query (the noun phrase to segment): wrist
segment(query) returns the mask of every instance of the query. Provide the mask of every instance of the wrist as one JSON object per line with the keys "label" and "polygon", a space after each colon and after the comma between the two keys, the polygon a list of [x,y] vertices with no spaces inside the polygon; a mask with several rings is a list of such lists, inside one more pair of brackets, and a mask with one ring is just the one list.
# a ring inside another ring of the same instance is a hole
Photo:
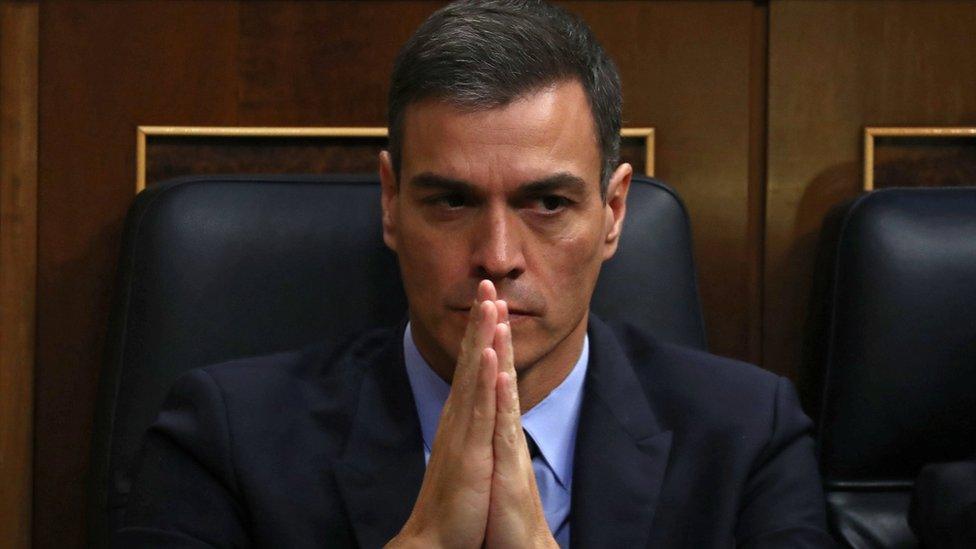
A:
{"label": "wrist", "polygon": [[384,548],[397,549],[432,548],[441,547],[441,545],[435,542],[434,536],[429,535],[423,528],[419,528],[412,516],[396,536],[385,545]]}
{"label": "wrist", "polygon": [[541,549],[559,549],[559,546],[554,537],[547,529],[545,532],[537,536],[536,542],[533,546]]}
{"label": "wrist", "polygon": [[432,541],[422,536],[412,535],[401,532],[391,540],[383,547],[386,549],[416,549],[438,547]]}

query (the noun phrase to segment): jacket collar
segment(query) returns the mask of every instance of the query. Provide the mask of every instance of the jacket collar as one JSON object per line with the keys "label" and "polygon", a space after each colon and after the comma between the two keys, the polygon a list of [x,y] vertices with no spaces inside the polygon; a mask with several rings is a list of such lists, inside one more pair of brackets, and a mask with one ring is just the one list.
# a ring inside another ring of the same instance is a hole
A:
{"label": "jacket collar", "polygon": [[419,492],[425,470],[425,463],[421,430],[402,355],[402,340],[404,323],[384,345],[383,350],[369,363],[361,366],[365,370],[360,384],[358,401],[345,448],[335,469],[336,480],[359,545],[365,547],[381,547],[399,532],[409,516]]}
{"label": "jacket collar", "polygon": [[577,437],[570,517],[571,523],[570,539],[573,547],[634,547],[647,545],[671,448],[672,433],[662,427],[652,410],[634,369],[616,337],[607,326],[590,314],[589,330],[591,350]]}

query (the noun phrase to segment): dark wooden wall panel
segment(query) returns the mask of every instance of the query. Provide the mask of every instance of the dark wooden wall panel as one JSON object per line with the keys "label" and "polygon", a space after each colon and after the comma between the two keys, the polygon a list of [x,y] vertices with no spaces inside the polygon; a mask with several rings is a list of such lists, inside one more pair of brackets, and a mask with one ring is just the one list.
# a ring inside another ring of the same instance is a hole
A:
{"label": "dark wooden wall panel", "polygon": [[710,349],[720,354],[749,359],[750,293],[748,284],[751,261],[749,232],[750,73],[753,67],[751,46],[754,5],[750,2],[626,2],[609,5],[604,2],[570,2],[565,5],[586,20],[620,68],[624,91],[624,126],[654,126],[656,134],[656,175],[674,187],[684,200],[691,216],[700,286]]}
{"label": "dark wooden wall panel", "polygon": [[256,126],[386,126],[386,100],[389,76],[399,48],[426,17],[446,2],[425,1],[395,2],[243,2],[240,8],[240,94],[241,124]]}
{"label": "dark wooden wall panel", "polygon": [[385,149],[387,138],[343,138],[217,137],[149,136],[146,149],[146,186],[172,178],[189,175],[238,173],[260,174],[357,173],[375,171],[379,152]]}
{"label": "dark wooden wall panel", "polygon": [[0,3],[0,545],[14,549],[26,549],[31,543],[34,374],[36,274],[37,262],[37,208],[38,6],[36,2]]}
{"label": "dark wooden wall panel", "polygon": [[976,126],[976,2],[853,2],[839,1],[779,1],[771,3],[769,57],[769,121],[764,350],[764,366],[795,376],[801,362],[816,242],[823,215],[834,205],[857,194],[862,186],[862,143],[864,126]]}
{"label": "dark wooden wall panel", "polygon": [[133,198],[136,125],[187,122],[202,125],[235,125],[237,121],[237,5],[230,2],[70,2],[42,3],[40,17],[40,116],[39,221],[34,538],[37,547],[81,547],[84,539],[85,492],[95,391],[112,292],[123,217]]}
{"label": "dark wooden wall panel", "polygon": [[879,137],[875,138],[873,189],[879,189],[897,186],[927,187],[942,186],[976,186],[976,135],[969,137]]}

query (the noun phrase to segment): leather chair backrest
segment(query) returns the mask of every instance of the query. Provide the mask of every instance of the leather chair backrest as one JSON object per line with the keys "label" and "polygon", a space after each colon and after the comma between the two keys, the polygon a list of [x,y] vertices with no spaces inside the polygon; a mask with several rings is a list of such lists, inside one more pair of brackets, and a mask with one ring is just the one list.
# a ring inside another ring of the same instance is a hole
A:
{"label": "leather chair backrest", "polygon": [[925,463],[966,459],[976,448],[976,188],[885,189],[861,196],[833,216],[837,241],[830,277],[824,394],[819,422],[820,460],[827,486],[828,516],[835,535],[851,547],[915,547],[917,543],[908,526],[906,516],[914,478]]}
{"label": "leather chair backrest", "polygon": [[[104,546],[108,533],[118,525],[131,482],[128,471],[146,430],[175,379],[187,370],[228,359],[279,351],[373,327],[398,324],[405,318],[406,306],[394,255],[382,244],[379,182],[375,176],[208,176],[185,178],[155,185],[138,196],[126,220],[116,301],[114,305],[99,396],[94,438],[90,536],[93,546]],[[704,349],[705,341],[691,250],[688,214],[674,192],[658,181],[636,177],[630,191],[625,228],[617,255],[604,266],[593,301],[593,310],[606,319],[629,321],[667,340]]]}

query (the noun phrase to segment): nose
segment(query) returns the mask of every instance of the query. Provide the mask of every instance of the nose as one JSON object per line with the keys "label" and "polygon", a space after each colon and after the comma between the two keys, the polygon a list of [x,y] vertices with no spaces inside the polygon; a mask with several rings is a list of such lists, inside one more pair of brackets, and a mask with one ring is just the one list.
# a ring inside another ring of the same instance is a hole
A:
{"label": "nose", "polygon": [[473,231],[471,239],[473,249],[472,258],[473,276],[479,279],[487,278],[497,284],[505,279],[516,279],[525,271],[525,259],[523,251],[522,228],[516,214],[502,204],[487,207]]}

